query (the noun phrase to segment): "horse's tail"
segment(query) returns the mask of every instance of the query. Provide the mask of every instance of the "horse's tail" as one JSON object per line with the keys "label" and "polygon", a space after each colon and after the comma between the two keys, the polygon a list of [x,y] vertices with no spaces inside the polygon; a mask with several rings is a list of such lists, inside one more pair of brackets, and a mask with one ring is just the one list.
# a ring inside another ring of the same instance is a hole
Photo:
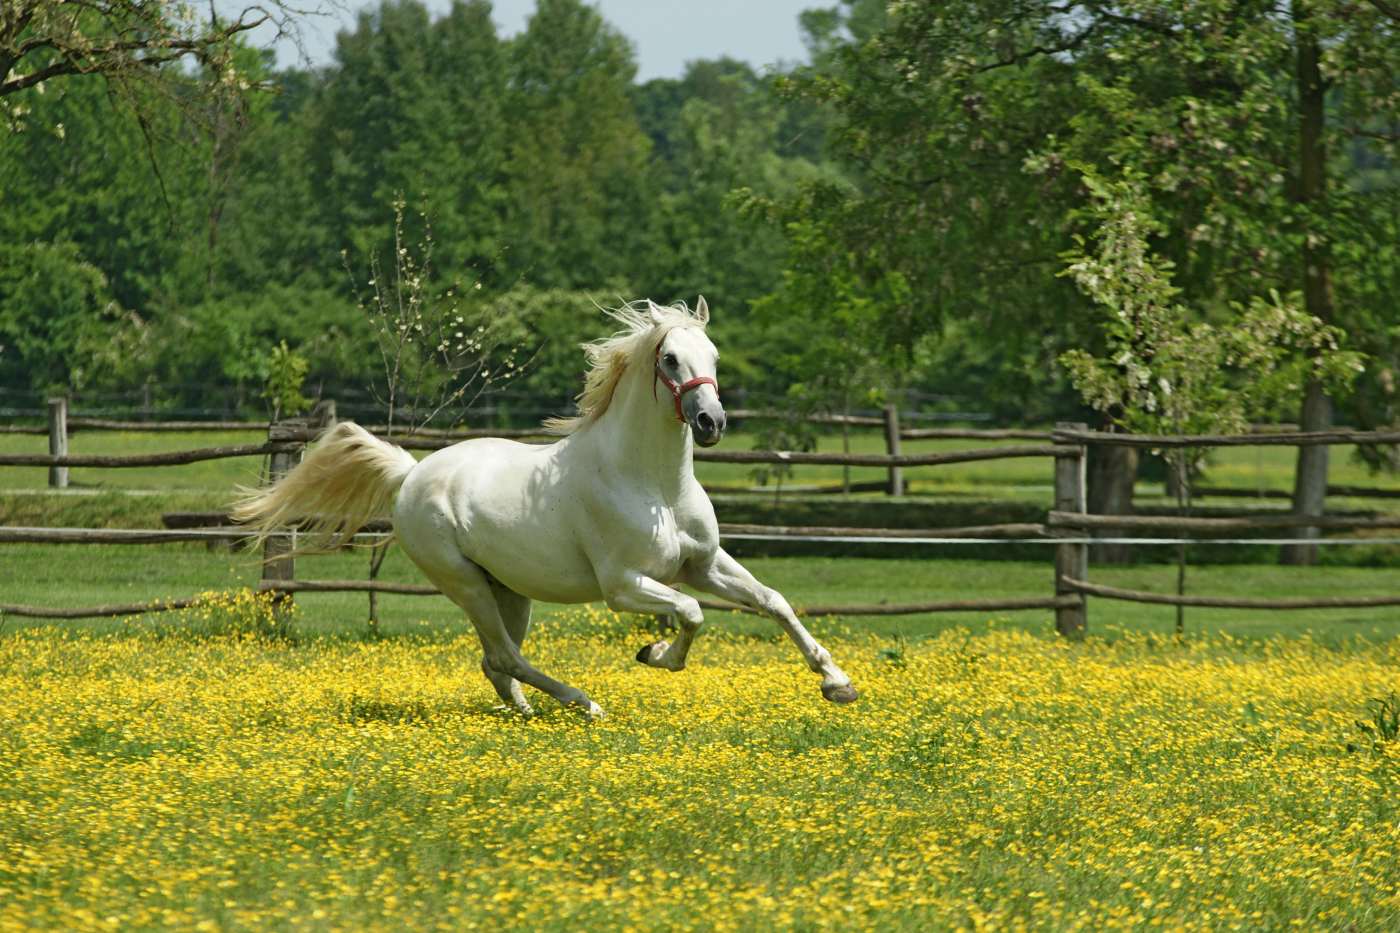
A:
{"label": "horse's tail", "polygon": [[256,544],[292,523],[298,527],[297,553],[328,552],[346,544],[370,519],[387,516],[395,494],[417,462],[406,450],[380,440],[353,422],[341,422],[328,431],[299,465],[272,486],[259,489],[239,488],[240,495],[230,512],[234,521],[248,525],[257,533]]}

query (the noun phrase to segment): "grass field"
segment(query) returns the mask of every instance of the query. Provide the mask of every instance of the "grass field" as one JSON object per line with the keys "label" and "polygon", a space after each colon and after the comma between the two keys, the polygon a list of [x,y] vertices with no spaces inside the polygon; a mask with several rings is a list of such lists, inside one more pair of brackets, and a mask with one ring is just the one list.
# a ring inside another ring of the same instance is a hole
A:
{"label": "grass field", "polygon": [[[1400,742],[1385,724],[1400,681],[1400,608],[1293,612],[1188,610],[1186,638],[1172,637],[1173,609],[1091,600],[1089,638],[1075,645],[1054,637],[1049,612],[809,620],[864,693],[853,707],[827,705],[795,652],[766,620],[711,612],[685,671],[669,675],[631,660],[655,621],[588,607],[539,606],[527,653],[542,669],[585,688],[610,714],[591,726],[547,701],[529,722],[493,710],[494,695],[478,671],[479,647],[459,612],[442,597],[381,597],[381,632],[370,637],[364,594],[300,594],[291,619],[276,619],[246,589],[260,574],[255,555],[188,543],[146,547],[2,546],[0,601],[65,607],[214,593],[202,608],[141,618],[55,623],[0,617],[0,929],[230,928],[821,929],[1248,927],[1396,928],[1400,923]],[[745,564],[798,604],[1048,595],[1053,573],[1048,549],[1043,562],[754,557]],[[74,471],[75,492],[44,494],[44,470],[0,469],[0,522],[150,527],[163,511],[219,507],[235,482],[257,482],[256,460],[144,471]],[[1243,596],[1338,595],[1394,591],[1392,569],[1193,566],[1189,591]],[[1025,460],[916,473],[916,489],[941,495],[1048,499],[1048,462]],[[107,453],[244,441],[247,437],[89,435]],[[1171,566],[1093,567],[1096,582],[1171,591]],[[365,577],[366,552],[301,559],[298,578]],[[1267,450],[1251,476],[1281,489],[1286,452]],[[422,582],[401,553],[392,550],[382,578]],[[709,482],[743,482],[745,469],[701,466]],[[793,482],[839,482],[839,468],[815,468]],[[0,437],[0,448],[40,448],[43,439]],[[1220,459],[1247,471],[1254,451]],[[1368,482],[1340,469],[1333,482]]]}
{"label": "grass field", "polygon": [[1399,686],[1400,642],[1204,637],[1179,641],[1124,633],[1075,644],[1018,631],[946,631],[925,640],[891,640],[827,624],[822,636],[864,692],[852,707],[826,705],[791,647],[775,638],[708,632],[680,674],[639,667],[630,656],[644,634],[607,612],[579,611],[547,620],[530,651],[542,668],[586,687],[610,715],[591,726],[551,704],[529,722],[493,711],[473,641],[440,629],[384,640],[253,637],[258,615],[246,600],[165,625],[134,623],[125,635],[65,635],[55,628],[13,631],[0,638],[0,929],[198,928],[423,929],[833,929],[1222,927],[1392,929],[1400,923],[1400,743],[1375,728],[1376,702]]}
{"label": "grass field", "polygon": [[[5,574],[0,601],[66,607],[142,602],[255,585],[261,571],[255,555],[185,544],[132,547],[67,545],[4,545]],[[1045,562],[842,558],[749,558],[743,562],[761,579],[781,590],[795,606],[828,603],[907,603],[945,599],[1044,597],[1051,593],[1053,570],[1048,553]],[[1394,571],[1344,567],[1289,568],[1265,565],[1191,567],[1188,577],[1188,592],[1238,596],[1336,596],[1394,592]],[[1222,632],[1244,637],[1310,633],[1327,642],[1357,636],[1380,640],[1400,634],[1400,608],[1278,611],[1189,609],[1186,621],[1191,632]],[[952,613],[860,619],[858,625],[876,635],[918,639],[958,626],[982,633],[992,624],[1043,633],[1053,630],[1052,614],[1046,610],[1009,613]],[[461,614],[446,598],[382,595],[380,613],[386,633],[411,633],[429,627],[465,629]],[[299,594],[308,634],[364,630],[368,602],[364,593]],[[1165,634],[1173,630],[1175,616],[1172,608],[1090,599],[1091,628]],[[1175,569],[1167,564],[1093,568],[1092,579],[1109,585],[1169,592],[1175,588]],[[301,559],[296,574],[303,579],[366,578],[368,557],[364,551]],[[423,583],[424,579],[396,547],[381,570],[381,579]],[[714,626],[747,633],[771,631],[768,621],[712,611]],[[124,624],[100,621],[61,623],[69,628],[109,631]],[[541,604],[536,611],[540,618],[563,612],[564,607]],[[51,624],[11,617],[4,622],[8,627]]]}

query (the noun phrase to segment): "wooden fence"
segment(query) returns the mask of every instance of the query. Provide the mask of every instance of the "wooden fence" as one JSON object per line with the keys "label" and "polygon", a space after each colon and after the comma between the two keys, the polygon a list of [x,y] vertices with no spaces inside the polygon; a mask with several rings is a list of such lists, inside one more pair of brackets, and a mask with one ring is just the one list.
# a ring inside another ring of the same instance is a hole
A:
{"label": "wooden fence", "polygon": [[[266,422],[216,420],[151,422],[72,416],[65,398],[49,399],[46,425],[0,425],[0,433],[48,435],[50,456],[67,456],[69,434],[83,431],[186,432],[267,431]],[[899,457],[901,440],[951,439],[958,440],[1024,440],[1048,442],[1052,439],[1049,431],[948,428],[901,428],[898,408],[886,405],[880,417],[840,414],[810,414],[801,419],[808,423],[831,426],[882,428],[888,457]],[[832,455],[797,452],[782,460],[765,460],[742,456],[750,452],[726,455],[711,451],[697,453],[697,459],[721,462],[790,464],[811,463],[857,466],[887,465],[887,478],[883,483],[861,484],[860,489],[880,489],[895,496],[904,494],[903,467],[932,464],[920,461],[859,459],[862,455]],[[510,428],[448,429],[422,428],[410,433],[396,433],[395,441],[409,450],[430,450],[446,444],[479,437],[504,437],[525,440],[547,440],[552,436],[540,428]],[[137,462],[129,458],[95,457],[72,459],[70,465],[107,467],[160,465],[168,462],[153,454],[149,459]],[[236,447],[217,447],[185,452],[187,463],[227,456],[272,452],[247,445]],[[322,417],[312,419],[303,440],[313,438],[325,424],[335,421],[335,402],[326,400],[317,406]],[[785,413],[767,410],[735,409],[727,412],[731,420],[787,418]],[[0,455],[0,465],[36,465],[47,462],[38,455]],[[67,467],[50,467],[49,486],[60,488],[68,486]],[[370,431],[385,433],[386,425],[365,425]],[[845,456],[839,461],[830,458]]]}
{"label": "wooden fence", "polygon": [[[798,609],[806,615],[890,615],[961,611],[1054,610],[1057,632],[1074,638],[1087,628],[1087,596],[1154,604],[1282,610],[1312,608],[1398,606],[1400,595],[1311,598],[1245,599],[1226,596],[1186,596],[1121,589],[1092,582],[1089,578],[1089,546],[1099,540],[1091,534],[1108,529],[1211,537],[1263,530],[1400,528],[1400,516],[1316,517],[1282,515],[1229,518],[1192,518],[1176,516],[1108,516],[1087,514],[1086,444],[1119,444],[1145,447],[1386,443],[1400,442],[1400,432],[1350,432],[1263,434],[1214,437],[1158,437],[1090,432],[1081,424],[1062,423],[1042,436],[1050,442],[923,454],[861,455],[781,451],[696,451],[696,460],[715,462],[791,464],[814,463],[885,467],[890,470],[1021,457],[1044,457],[1053,461],[1054,505],[1045,522],[911,529],[857,527],[720,524],[721,537],[866,542],[1043,542],[1054,549],[1053,592],[1045,597],[939,601],[906,604],[812,605]],[[0,465],[26,465],[56,469],[77,466],[114,468],[188,463],[228,457],[269,456],[269,478],[274,480],[294,466],[317,431],[303,419],[272,424],[265,443],[132,456],[0,455]],[[154,544],[175,541],[238,541],[251,535],[238,527],[167,529],[96,529],[0,527],[0,543]],[[299,592],[358,592],[430,595],[438,592],[429,586],[373,580],[297,580],[291,551],[294,529],[266,541],[260,590],[289,595]],[[196,601],[192,598],[145,603],[61,609],[0,603],[0,615],[63,619],[129,615],[188,607]],[[393,439],[414,449],[436,449],[456,442],[457,434]],[[751,611],[732,604],[702,599],[704,607],[729,611]]]}
{"label": "wooden fence", "polygon": [[[220,420],[138,421],[71,415],[66,398],[49,398],[47,424],[0,425],[0,433],[48,435],[50,456],[66,456],[70,434],[91,431],[125,431],[146,433],[185,432],[267,431],[267,422]],[[1054,431],[1025,429],[903,428],[899,409],[886,405],[880,416],[820,413],[803,416],[802,421],[825,426],[880,428],[888,458],[900,457],[902,441],[935,440],[1035,441],[1045,445],[1055,440]],[[903,471],[907,467],[966,461],[884,460],[868,455],[794,453],[782,460],[761,460],[746,452],[700,452],[696,459],[720,462],[763,464],[836,464],[846,466],[886,466],[887,475],[884,481],[851,483],[848,476],[841,486],[815,488],[812,492],[881,491],[897,496],[906,493]],[[551,436],[538,428],[422,428],[410,434],[397,433],[394,440],[410,450],[431,450],[445,443],[486,436],[542,441]],[[184,460],[168,460],[164,454],[149,455],[144,459],[92,456],[64,461],[71,466],[130,467],[196,462],[226,456],[273,453],[267,445],[236,445],[183,452]],[[1206,438],[1189,439],[1198,445],[1219,446],[1297,443],[1296,425],[1256,425],[1250,433],[1220,442]],[[1303,443],[1400,443],[1400,432],[1332,431]],[[1287,491],[1193,485],[1195,497],[1266,498],[1292,498]],[[1377,499],[1400,498],[1400,489],[1330,485],[1326,495]],[[335,401],[320,402],[303,439],[313,438],[325,424],[335,421]],[[789,413],[759,409],[733,409],[728,413],[732,421],[748,419],[789,419]],[[38,455],[0,455],[0,465],[41,465],[48,462]],[[68,466],[49,466],[49,485],[60,489],[68,484]],[[1106,443],[1103,435],[1084,431],[1085,443]],[[1135,446],[1162,447],[1155,439],[1142,437]],[[365,425],[373,432],[385,433],[385,425]],[[1042,456],[1038,453],[1012,453],[1007,456]]]}

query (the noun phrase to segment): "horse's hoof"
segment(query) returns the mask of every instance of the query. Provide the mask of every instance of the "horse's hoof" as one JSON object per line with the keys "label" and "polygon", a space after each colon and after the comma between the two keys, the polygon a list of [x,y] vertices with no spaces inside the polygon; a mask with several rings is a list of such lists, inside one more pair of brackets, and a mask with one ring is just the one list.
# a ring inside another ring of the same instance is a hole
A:
{"label": "horse's hoof", "polygon": [[660,661],[666,651],[670,647],[669,642],[663,641],[643,646],[635,656],[637,661],[648,666],[660,666]]}
{"label": "horse's hoof", "polygon": [[836,685],[822,685],[822,694],[826,700],[839,704],[853,703],[859,696],[858,692],[851,683]]}
{"label": "horse's hoof", "polygon": [[590,700],[585,705],[581,705],[580,708],[585,718],[590,721],[597,721],[605,718],[605,713],[597,704]]}

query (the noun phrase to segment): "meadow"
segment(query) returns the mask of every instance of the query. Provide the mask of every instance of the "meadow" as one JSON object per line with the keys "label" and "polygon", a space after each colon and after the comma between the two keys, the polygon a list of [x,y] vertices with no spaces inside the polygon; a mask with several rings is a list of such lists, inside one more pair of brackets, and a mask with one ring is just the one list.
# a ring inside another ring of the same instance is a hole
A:
{"label": "meadow", "polygon": [[[948,928],[1308,927],[1378,929],[1400,926],[1400,740],[1395,729],[1400,610],[1188,611],[1186,637],[1172,635],[1173,609],[1091,600],[1089,638],[1072,644],[1054,636],[1049,612],[809,620],[863,693],[851,708],[825,703],[795,651],[765,619],[712,612],[683,673],[638,666],[632,654],[655,635],[655,620],[590,607],[539,606],[526,653],[543,669],[585,687],[609,713],[591,725],[547,701],[530,721],[502,712],[478,670],[480,648],[458,611],[441,597],[381,597],[379,630],[369,631],[364,594],[304,594],[282,615],[248,590],[260,574],[255,555],[194,544],[146,547],[3,546],[3,601],[72,606],[210,593],[205,605],[178,613],[66,623],[0,618],[0,931],[45,928],[565,929]],[[1053,570],[1045,561],[758,557],[745,562],[797,604],[1046,595]],[[7,469],[0,504],[4,523],[152,527],[166,509],[218,507],[233,482],[256,482],[256,460],[149,471],[74,471],[75,491],[43,492],[44,471]],[[1393,573],[1362,567],[1193,566],[1191,590],[1249,595],[1337,595],[1393,589]],[[1048,496],[1048,463],[1030,460],[921,472],[947,484],[931,495]],[[1128,588],[1171,590],[1170,566],[1093,567],[1093,579]],[[362,550],[301,560],[300,577],[364,577],[367,555]],[[193,436],[117,440],[122,449],[172,449],[235,440]],[[400,553],[391,551],[382,578],[422,582]],[[839,468],[819,469],[803,482],[839,482]],[[1251,450],[1219,464],[1259,465]],[[742,482],[743,467],[708,479]]]}
{"label": "meadow", "polygon": [[1376,726],[1397,682],[1400,642],[1212,635],[1178,641],[1108,626],[1078,645],[1019,630],[947,630],[922,640],[884,637],[834,621],[816,628],[864,692],[853,707],[827,705],[790,647],[771,635],[708,630],[679,674],[643,668],[630,657],[646,623],[589,607],[544,617],[530,649],[541,666],[586,686],[610,714],[592,725],[550,704],[532,721],[494,710],[472,640],[436,626],[388,639],[296,635],[245,593],[164,622],[132,621],[120,635],[25,628],[0,636],[0,929],[259,926],[318,929],[828,929],[1228,927],[1393,928],[1400,922],[1400,741]]}

